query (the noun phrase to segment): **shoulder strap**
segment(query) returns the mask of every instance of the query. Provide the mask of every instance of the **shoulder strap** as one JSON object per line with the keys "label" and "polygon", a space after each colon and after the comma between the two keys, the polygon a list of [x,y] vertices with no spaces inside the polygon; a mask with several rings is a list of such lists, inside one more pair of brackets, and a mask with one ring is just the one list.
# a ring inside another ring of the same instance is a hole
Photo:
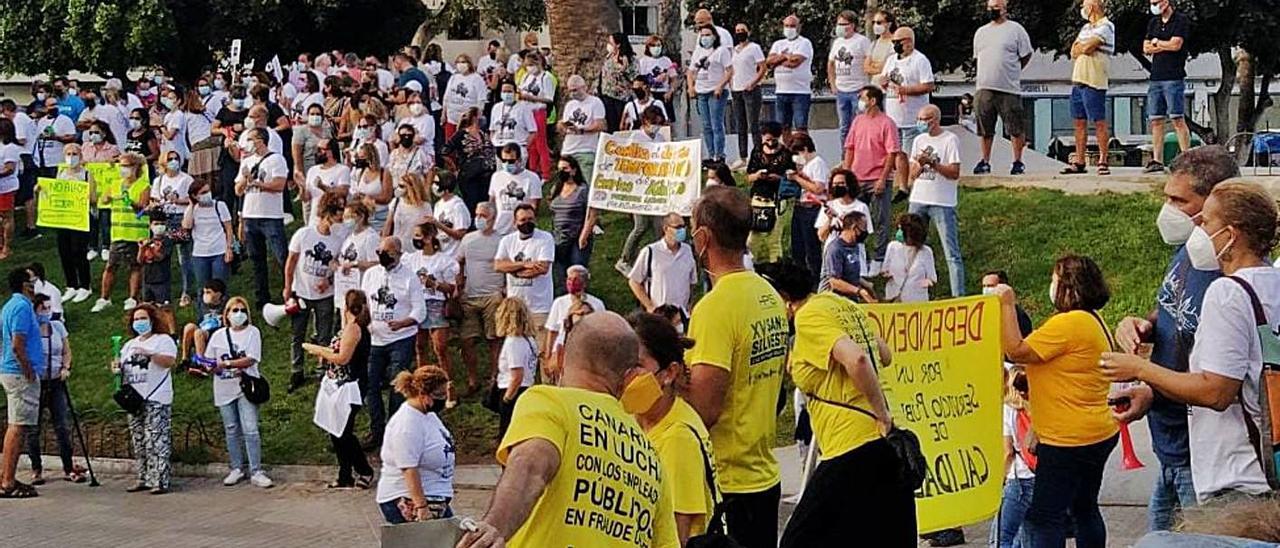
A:
{"label": "shoulder strap", "polygon": [[[875,414],[867,410],[854,405],[833,401],[819,397],[815,394],[811,392],[805,392],[806,397],[816,401],[857,412],[867,416],[874,421],[878,420]],[[865,340],[871,342],[872,340],[866,331],[864,322],[860,316],[855,316],[860,331]],[[870,348],[867,353],[874,370],[878,372],[878,367],[875,356],[877,348]]]}
{"label": "shoulder strap", "polygon": [[1088,312],[1099,324],[1108,342],[1109,348],[1110,350],[1114,350],[1117,346],[1112,336],[1111,331],[1107,328],[1105,323],[1098,313],[1093,310],[1089,310]]}
{"label": "shoulder strap", "polygon": [[652,244],[644,250],[642,251],[647,252],[646,261],[646,278],[645,282],[646,286],[646,292],[650,294],[650,299],[652,296],[652,287],[653,273],[652,266],[654,250],[651,248],[655,245],[661,245],[659,244]]}
{"label": "shoulder strap", "polygon": [[230,334],[230,326],[223,328],[224,333],[230,354],[233,356],[237,353],[236,348]]}
{"label": "shoulder strap", "polygon": [[[1262,439],[1262,434],[1245,404],[1244,383],[1242,382],[1237,395],[1250,443],[1254,451],[1264,475],[1273,488],[1277,486],[1272,459],[1269,459],[1265,448],[1270,446],[1274,441],[1267,442]],[[1263,328],[1270,330],[1265,311],[1260,299],[1251,285],[1241,277],[1233,276],[1225,276],[1240,285],[1249,296],[1255,317],[1255,324],[1259,331],[1260,350],[1263,360],[1262,374],[1264,378],[1259,379],[1259,389],[1265,398],[1266,390],[1266,344],[1261,337]],[[1265,425],[1270,421],[1268,409],[1263,404],[1262,411],[1262,418]],[[1261,403],[1266,404],[1265,399]]]}
{"label": "shoulder strap", "polygon": [[724,513],[722,507],[722,501],[719,489],[715,481],[714,469],[710,457],[707,453],[702,439],[696,430],[689,424],[683,425],[690,430],[698,444],[704,466],[704,471],[705,483],[712,493],[713,507],[712,514],[707,522],[708,526],[708,530],[718,527],[722,530],[727,529],[727,522],[724,521]]}
{"label": "shoulder strap", "polygon": [[1266,314],[1260,299],[1251,285],[1242,278],[1232,275],[1226,277],[1241,286],[1249,296],[1255,319],[1255,325],[1260,327],[1269,325],[1266,318]]}

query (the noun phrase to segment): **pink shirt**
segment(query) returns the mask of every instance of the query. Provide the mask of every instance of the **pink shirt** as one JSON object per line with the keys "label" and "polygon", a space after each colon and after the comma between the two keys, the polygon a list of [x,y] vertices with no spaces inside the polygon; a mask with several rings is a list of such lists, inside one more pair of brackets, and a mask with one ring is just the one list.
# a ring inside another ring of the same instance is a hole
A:
{"label": "pink shirt", "polygon": [[881,113],[875,115],[861,114],[856,117],[848,134],[844,147],[847,152],[851,150],[854,156],[852,168],[856,179],[861,182],[878,180],[882,175],[886,156],[901,151],[896,123],[887,115]]}

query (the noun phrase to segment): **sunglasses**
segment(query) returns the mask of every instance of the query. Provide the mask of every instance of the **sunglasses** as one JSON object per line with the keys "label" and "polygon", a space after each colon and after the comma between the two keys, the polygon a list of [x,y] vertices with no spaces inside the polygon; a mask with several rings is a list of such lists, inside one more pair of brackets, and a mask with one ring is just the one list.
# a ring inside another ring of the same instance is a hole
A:
{"label": "sunglasses", "polygon": [[516,159],[511,159],[503,158],[502,160],[501,158],[501,162],[505,164],[514,164],[518,162],[520,160]]}
{"label": "sunglasses", "polygon": [[234,313],[237,312],[247,312],[249,311],[245,308],[240,307],[236,308],[233,308],[228,311]]}

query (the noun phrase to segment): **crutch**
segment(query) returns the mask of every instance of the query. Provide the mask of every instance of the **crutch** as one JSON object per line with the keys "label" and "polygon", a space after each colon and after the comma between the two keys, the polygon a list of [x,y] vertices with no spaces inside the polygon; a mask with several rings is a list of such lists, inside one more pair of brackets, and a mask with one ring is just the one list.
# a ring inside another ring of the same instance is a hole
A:
{"label": "crutch", "polygon": [[90,478],[89,487],[95,487],[100,486],[92,468],[91,457],[81,429],[79,418],[72,401],[66,381],[63,384],[63,391],[67,401],[68,408],[71,414],[75,431],[81,445]]}

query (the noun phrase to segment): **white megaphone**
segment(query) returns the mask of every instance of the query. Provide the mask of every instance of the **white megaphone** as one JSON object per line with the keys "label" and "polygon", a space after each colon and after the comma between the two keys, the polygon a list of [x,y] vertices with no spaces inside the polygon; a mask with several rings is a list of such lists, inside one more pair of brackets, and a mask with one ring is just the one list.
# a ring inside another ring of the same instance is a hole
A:
{"label": "white megaphone", "polygon": [[279,327],[279,323],[285,318],[296,314],[305,309],[305,302],[293,295],[283,304],[268,304],[263,307],[263,316],[268,325],[274,328]]}

